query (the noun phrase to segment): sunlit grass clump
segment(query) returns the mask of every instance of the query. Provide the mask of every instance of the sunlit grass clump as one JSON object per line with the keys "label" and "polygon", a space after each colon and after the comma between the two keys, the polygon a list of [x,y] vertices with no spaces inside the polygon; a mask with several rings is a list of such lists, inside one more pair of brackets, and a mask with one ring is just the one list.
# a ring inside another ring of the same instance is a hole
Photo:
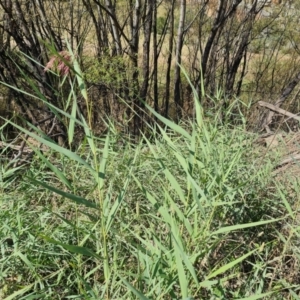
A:
{"label": "sunlit grass clump", "polygon": [[[195,96],[195,118],[178,126],[147,107],[149,113],[154,115],[160,122],[148,128],[154,133],[151,141],[141,134],[140,143],[130,144],[126,138],[118,136],[112,122],[107,121],[109,133],[103,137],[95,137],[89,121],[90,115],[86,119],[77,107],[76,86],[72,82],[71,86],[69,113],[50,107],[64,121],[68,131],[68,147],[60,146],[39,131],[29,131],[17,125],[18,129],[50,148],[44,153],[35,148],[36,154],[30,165],[15,173],[15,180],[1,189],[0,235],[1,243],[1,265],[0,269],[1,299],[217,299],[282,299],[286,297],[297,297],[298,282],[295,278],[284,273],[283,263],[289,256],[294,258],[294,265],[288,268],[295,271],[298,260],[293,247],[297,233],[296,215],[291,208],[298,203],[288,201],[283,187],[272,183],[270,170],[271,164],[257,156],[252,150],[252,135],[245,132],[243,126],[234,128],[218,127],[212,119],[205,119],[200,103]],[[70,72],[74,73],[81,94],[89,107],[88,95],[78,63],[71,54]],[[82,127],[86,137],[76,149],[71,151],[76,125]],[[39,95],[41,101],[47,104],[46,99]],[[284,223],[288,229],[282,230]]]}

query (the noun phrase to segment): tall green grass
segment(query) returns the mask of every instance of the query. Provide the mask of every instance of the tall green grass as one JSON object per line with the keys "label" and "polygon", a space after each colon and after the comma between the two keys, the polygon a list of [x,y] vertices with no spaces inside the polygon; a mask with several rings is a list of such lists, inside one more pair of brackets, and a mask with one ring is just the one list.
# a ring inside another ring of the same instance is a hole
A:
{"label": "tall green grass", "polygon": [[[108,121],[109,133],[102,137],[94,137],[91,121],[91,108],[88,94],[78,62],[72,53],[74,81],[70,80],[69,110],[63,111],[51,105],[32,83],[32,97],[39,101],[43,101],[65,124],[68,129],[68,144],[72,145],[75,133],[75,126],[81,126],[85,133],[84,139],[75,152],[60,146],[32,125],[28,124],[34,132],[13,123],[17,129],[50,148],[48,152],[43,153],[33,146],[36,155],[28,168],[24,167],[21,171],[2,167],[2,174],[15,174],[15,181],[1,187],[1,258],[0,275],[1,289],[0,298],[7,299],[298,299],[299,287],[296,277],[288,277],[284,269],[288,257],[293,257],[293,262],[289,266],[289,274],[295,270],[299,260],[296,241],[299,234],[296,209],[298,204],[297,199],[290,200],[284,187],[272,183],[271,170],[272,165],[266,158],[262,165],[252,147],[253,135],[246,132],[244,126],[232,128],[226,125],[220,127],[217,120],[206,117],[195,93],[195,118],[178,125],[166,119],[147,106],[147,110],[160,121],[151,128],[154,138],[150,140],[144,135],[136,145],[128,142],[119,143],[113,123]],[[88,114],[86,119],[77,107],[77,90],[85,100]],[[296,197],[299,201],[299,190],[295,184]]]}

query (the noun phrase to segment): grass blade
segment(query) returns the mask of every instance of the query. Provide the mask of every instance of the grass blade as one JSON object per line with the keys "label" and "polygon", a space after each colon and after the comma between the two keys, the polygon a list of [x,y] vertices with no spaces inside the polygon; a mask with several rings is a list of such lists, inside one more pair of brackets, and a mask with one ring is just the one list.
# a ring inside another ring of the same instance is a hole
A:
{"label": "grass blade", "polygon": [[66,177],[63,172],[62,172],[46,158],[38,149],[32,148],[38,156],[53,172],[60,180],[62,183],[70,189],[72,190],[72,186],[70,182]]}
{"label": "grass blade", "polygon": [[218,275],[219,275],[234,267],[234,266],[242,261],[252,254],[258,250],[256,249],[255,249],[250,252],[229,263],[225,265],[208,275],[206,278],[208,280],[217,276]]}
{"label": "grass blade", "polygon": [[123,278],[121,278],[121,279],[130,291],[131,290],[139,299],[144,300],[151,300],[149,299],[139,291],[131,285],[128,281]]}
{"label": "grass blade", "polygon": [[97,209],[98,209],[98,206],[94,203],[79,196],[77,196],[73,194],[65,192],[47,184],[43,182],[35,180],[36,179],[30,178],[29,179],[30,181],[38,185],[42,186],[47,189],[60,195],[71,200],[79,205],[83,205],[90,208]]}
{"label": "grass blade", "polygon": [[37,135],[38,134],[33,133],[10,121],[8,121],[9,123],[31,137],[43,144],[58,152],[83,165],[88,168],[88,169],[94,173],[95,173],[95,170],[83,159],[75,153],[65,148],[60,146],[55,143]]}
{"label": "grass blade", "polygon": [[146,104],[145,104],[148,110],[150,110],[152,114],[153,114],[161,121],[167,126],[171,129],[180,134],[189,140],[191,139],[191,137],[189,133],[180,126],[176,124],[168,119],[164,117],[158,113],[148,105]]}
{"label": "grass blade", "polygon": [[270,220],[255,222],[251,223],[234,225],[221,228],[216,231],[212,232],[211,235],[219,234],[221,233],[230,232],[236,230],[258,226],[264,225],[267,224],[274,223],[278,221],[285,219],[283,218],[277,218],[279,219],[274,219]]}
{"label": "grass blade", "polygon": [[97,259],[102,261],[103,259],[103,258],[88,248],[80,246],[74,245],[65,244],[51,238],[46,236],[41,236],[43,239],[53,244],[61,246],[65,249],[73,253],[80,254],[86,256],[93,257]]}
{"label": "grass blade", "polygon": [[70,88],[72,88],[73,102],[71,113],[72,118],[70,118],[68,130],[68,139],[69,145],[71,145],[73,141],[74,137],[75,127],[75,123],[77,111],[77,98],[75,93],[74,92],[73,86]]}
{"label": "grass blade", "polygon": [[272,291],[270,292],[257,295],[252,295],[248,297],[244,298],[240,298],[236,300],[253,300],[262,299],[273,294],[274,292]]}
{"label": "grass blade", "polygon": [[3,299],[3,300],[7,300],[20,299],[19,296],[20,296],[24,294],[30,290],[35,286],[35,283],[28,285],[15,292],[9,296]]}
{"label": "grass blade", "polygon": [[176,264],[179,281],[181,290],[181,294],[183,298],[187,298],[188,294],[188,281],[186,277],[185,271],[183,266],[181,257],[180,255],[179,246],[174,237],[173,239],[175,247],[174,248],[176,260]]}

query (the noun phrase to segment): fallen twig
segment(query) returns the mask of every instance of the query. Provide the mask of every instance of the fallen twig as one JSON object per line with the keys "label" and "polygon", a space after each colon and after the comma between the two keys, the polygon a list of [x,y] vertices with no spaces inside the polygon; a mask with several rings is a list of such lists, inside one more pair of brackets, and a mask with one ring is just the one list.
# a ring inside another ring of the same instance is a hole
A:
{"label": "fallen twig", "polygon": [[281,161],[276,167],[276,168],[281,167],[281,166],[294,161],[300,160],[300,154],[296,154],[298,155],[289,155],[291,156]]}
{"label": "fallen twig", "polygon": [[279,108],[279,107],[269,103],[263,101],[259,101],[258,103],[261,107],[262,106],[266,107],[273,111],[277,112],[281,114],[297,120],[300,121],[300,116],[298,116],[283,109]]}
{"label": "fallen twig", "polygon": [[[0,148],[9,148],[16,151],[20,151],[22,147],[22,145],[14,145],[10,143],[0,142]],[[32,151],[30,147],[25,147],[24,149],[23,147],[23,152],[26,152],[27,153]]]}

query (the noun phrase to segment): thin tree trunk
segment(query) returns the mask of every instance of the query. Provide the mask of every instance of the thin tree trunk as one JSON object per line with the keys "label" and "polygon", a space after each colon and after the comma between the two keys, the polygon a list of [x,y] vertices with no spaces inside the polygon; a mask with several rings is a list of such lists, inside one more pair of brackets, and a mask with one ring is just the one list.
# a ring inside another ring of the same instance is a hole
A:
{"label": "thin tree trunk", "polygon": [[107,10],[109,11],[110,15],[110,19],[112,31],[112,33],[114,40],[116,52],[117,55],[121,55],[122,51],[120,36],[116,22],[117,18],[116,17],[114,6],[112,4],[111,0],[106,0],[105,3],[106,1]]}
{"label": "thin tree trunk", "polygon": [[169,110],[170,94],[171,78],[171,69],[173,53],[173,49],[174,29],[174,16],[175,0],[172,0],[171,6],[170,9],[170,20],[169,24],[170,30],[168,45],[168,49],[169,49],[167,61],[166,80],[165,99],[164,115],[167,119],[168,118]]}
{"label": "thin tree trunk", "polygon": [[138,131],[143,129],[143,120],[145,103],[148,90],[149,82],[150,67],[149,65],[150,51],[151,31],[152,27],[153,7],[155,4],[155,0],[147,0],[145,4],[144,22],[143,25],[144,30],[143,53],[142,65],[143,81],[141,87],[138,101],[138,105],[136,106],[135,123],[135,134],[138,134]]}
{"label": "thin tree trunk", "polygon": [[[131,34],[130,55],[132,63],[133,72],[132,77],[132,104],[133,104],[131,108],[134,112],[134,133],[137,134],[139,129],[138,130],[138,125],[136,119],[135,111],[139,106],[140,101],[138,95],[139,85],[138,76],[139,78],[138,62],[139,40],[139,30],[141,10],[141,5],[140,0],[135,0],[135,5],[134,5],[132,21]],[[129,120],[131,112],[128,108],[127,113],[127,117]]]}
{"label": "thin tree trunk", "polygon": [[182,101],[180,93],[181,79],[180,73],[181,59],[182,50],[184,37],[184,26],[186,14],[186,0],[181,0],[180,5],[180,13],[178,29],[177,35],[176,52],[175,57],[176,55],[175,76],[174,97],[175,105],[176,103],[177,117],[181,119],[182,110],[181,112],[182,106]]}
{"label": "thin tree trunk", "polygon": [[[143,25],[144,27],[144,31],[143,52],[143,58],[142,62],[143,76],[143,80],[140,92],[140,100],[145,101],[146,101],[146,99],[149,83],[149,79],[150,69],[149,65],[150,51],[151,31],[152,27],[153,7],[155,5],[155,1],[153,0],[147,0],[146,5],[146,12]],[[141,103],[141,108],[145,106]]]}
{"label": "thin tree trunk", "polygon": [[[206,79],[205,85],[209,84],[211,78],[215,78],[215,70],[210,70],[211,77],[208,76],[209,62],[210,60],[214,65],[214,58],[210,59],[212,54],[212,50],[215,44],[219,45],[219,41],[222,32],[225,27],[226,22],[236,11],[242,0],[231,1],[225,0],[221,0],[223,1],[219,1],[219,4],[214,22],[204,49],[201,60],[201,66],[202,78]],[[201,77],[200,73],[195,83],[197,87],[200,83]],[[227,7],[231,7],[228,10]]]}
{"label": "thin tree trunk", "polygon": [[155,1],[153,9],[153,56],[153,90],[154,108],[157,113],[159,109],[158,104],[158,52],[157,33],[157,5]]}

